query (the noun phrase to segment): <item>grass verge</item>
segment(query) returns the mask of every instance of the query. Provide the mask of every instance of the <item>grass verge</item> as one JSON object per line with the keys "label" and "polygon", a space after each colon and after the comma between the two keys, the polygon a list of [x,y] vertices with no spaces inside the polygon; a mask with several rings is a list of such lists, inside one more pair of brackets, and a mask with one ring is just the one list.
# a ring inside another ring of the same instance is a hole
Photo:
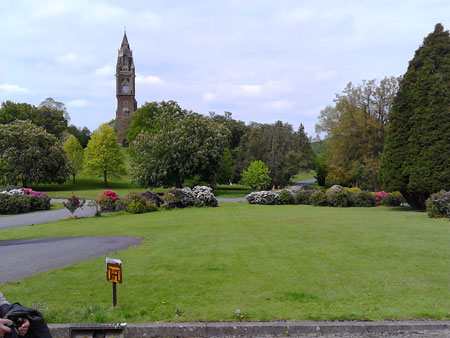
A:
{"label": "grass verge", "polygon": [[105,260],[101,257],[0,286],[7,299],[38,307],[50,322],[119,322],[180,321],[235,321],[238,308],[245,320],[314,320],[365,319],[369,320],[422,318],[449,319],[450,290],[448,286],[450,265],[448,220],[426,218],[426,214],[389,208],[335,208],[304,206],[265,206],[231,203],[215,208],[191,208],[137,215],[123,214],[88,219],[68,220],[43,225],[0,230],[1,240],[49,237],[115,235],[137,236],[145,239],[142,245],[109,255],[121,259],[124,265],[124,284],[118,286],[119,306],[111,311],[111,284],[105,281]]}
{"label": "grass verge", "polygon": [[301,172],[291,178],[291,184],[293,184],[300,181],[311,180],[315,178],[316,173],[314,170],[311,170],[307,171]]}

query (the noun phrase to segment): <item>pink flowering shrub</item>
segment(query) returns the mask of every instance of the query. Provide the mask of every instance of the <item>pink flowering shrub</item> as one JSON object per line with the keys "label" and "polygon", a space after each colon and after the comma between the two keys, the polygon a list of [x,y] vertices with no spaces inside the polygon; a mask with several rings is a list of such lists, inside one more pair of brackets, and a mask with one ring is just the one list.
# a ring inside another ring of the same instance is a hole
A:
{"label": "pink flowering shrub", "polygon": [[115,201],[119,199],[115,191],[111,190],[105,190],[104,192],[100,193],[96,199],[96,203],[100,206],[101,212],[111,212],[115,211]]}
{"label": "pink flowering shrub", "polygon": [[376,200],[376,205],[381,205],[383,197],[388,195],[391,194],[385,191],[379,191],[372,194],[375,196]]}
{"label": "pink flowering shrub", "polygon": [[66,201],[68,202],[63,202],[64,207],[71,212],[73,218],[73,216],[75,211],[78,209],[83,207],[85,203],[85,200],[81,201],[77,196],[73,196]]}
{"label": "pink flowering shrub", "polygon": [[52,199],[46,194],[42,192],[32,190],[31,188],[23,188],[21,189],[24,193],[24,195],[36,196],[40,197],[44,197],[49,201]]}

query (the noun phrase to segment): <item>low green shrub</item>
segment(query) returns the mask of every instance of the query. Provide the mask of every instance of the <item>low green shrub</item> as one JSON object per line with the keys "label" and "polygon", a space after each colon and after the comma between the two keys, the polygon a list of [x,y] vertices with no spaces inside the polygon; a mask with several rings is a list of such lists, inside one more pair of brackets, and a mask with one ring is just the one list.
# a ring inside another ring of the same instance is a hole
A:
{"label": "low green shrub", "polygon": [[298,204],[297,202],[295,193],[291,190],[285,189],[283,190],[282,190],[280,194],[281,204],[286,205]]}
{"label": "low green shrub", "polygon": [[344,187],[344,190],[348,191],[350,193],[355,193],[363,191],[360,188],[356,187]]}
{"label": "low green shrub", "polygon": [[162,204],[164,205],[161,205],[160,210],[165,211],[171,210],[170,206],[166,204]]}
{"label": "low green shrub", "polygon": [[119,197],[115,202],[114,209],[116,212],[125,211],[130,203],[131,203],[131,199],[126,198],[128,197],[123,197],[119,196]]}
{"label": "low green shrub", "polygon": [[450,191],[440,190],[442,191],[432,194],[426,201],[426,209],[428,216],[433,218],[444,217],[448,217],[450,220]]}
{"label": "low green shrub", "polygon": [[146,210],[146,206],[145,202],[142,201],[132,200],[128,206],[127,207],[126,211],[131,212],[129,213],[137,214],[144,213]]}
{"label": "low green shrub", "polygon": [[314,206],[326,206],[328,205],[327,196],[325,192],[319,191],[317,191],[311,195],[310,200],[310,204]]}
{"label": "low green shrub", "polygon": [[30,209],[35,211],[48,210],[50,209],[51,205],[50,206],[50,201],[45,198],[37,196],[31,195],[29,195],[29,199]]}
{"label": "low green shrub", "polygon": [[405,201],[402,195],[398,192],[394,192],[386,195],[382,197],[381,201],[381,205],[392,207],[396,207],[402,205],[400,204],[405,203]]}
{"label": "low green shrub", "polygon": [[362,191],[360,192],[356,192],[351,194],[351,204],[356,207],[375,207],[377,201],[374,195],[371,193],[367,191]]}
{"label": "low green shrub", "polygon": [[351,205],[350,193],[347,191],[343,189],[334,189],[336,190],[331,190],[327,191],[326,195],[327,199],[327,203],[329,206],[336,207],[347,207]]}
{"label": "low green shrub", "polygon": [[308,190],[300,189],[295,192],[295,194],[296,204],[307,205],[311,204],[310,203],[310,199],[311,195],[316,191],[314,190]]}
{"label": "low green shrub", "polygon": [[36,211],[49,210],[51,206],[50,202],[47,198],[43,196],[27,195],[26,194],[17,196],[5,194],[0,194],[0,214],[15,214],[31,212]]}
{"label": "low green shrub", "polygon": [[158,210],[158,206],[155,203],[151,202],[147,202],[145,205],[145,212],[154,212]]}

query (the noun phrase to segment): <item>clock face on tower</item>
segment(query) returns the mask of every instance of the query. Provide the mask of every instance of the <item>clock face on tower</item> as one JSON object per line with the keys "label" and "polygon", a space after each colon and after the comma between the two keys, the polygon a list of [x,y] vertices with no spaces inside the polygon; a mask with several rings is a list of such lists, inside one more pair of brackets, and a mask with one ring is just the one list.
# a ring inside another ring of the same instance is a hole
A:
{"label": "clock face on tower", "polygon": [[126,94],[129,93],[130,89],[127,85],[123,85],[122,88],[122,93]]}

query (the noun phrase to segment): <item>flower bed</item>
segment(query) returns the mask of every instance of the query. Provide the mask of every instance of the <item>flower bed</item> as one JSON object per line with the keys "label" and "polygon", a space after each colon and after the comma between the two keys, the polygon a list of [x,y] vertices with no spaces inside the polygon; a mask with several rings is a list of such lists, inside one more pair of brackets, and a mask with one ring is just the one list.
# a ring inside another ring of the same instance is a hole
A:
{"label": "flower bed", "polygon": [[39,192],[28,188],[7,187],[0,190],[0,214],[17,214],[31,212],[36,211],[49,210],[51,206],[50,203],[51,198],[43,192]]}
{"label": "flower bed", "polygon": [[171,188],[161,196],[157,193],[148,190],[140,193],[131,192],[126,196],[118,196],[114,190],[107,190],[99,194],[95,201],[99,212],[109,212],[126,211],[135,214],[156,211],[162,209],[182,208],[190,206],[202,207],[206,206],[217,207],[218,203],[210,187],[204,186],[197,186],[192,189],[186,187],[181,189],[175,188]]}
{"label": "flower bed", "polygon": [[390,193],[383,191],[372,193],[355,188],[345,188],[339,185],[335,185],[325,191],[317,190],[308,190],[304,188],[294,191],[287,189],[272,191],[258,191],[250,193],[246,197],[247,201],[251,204],[269,205],[290,204],[298,204],[320,206],[343,207],[373,207],[378,205],[393,206],[398,206],[405,201],[399,193]]}

